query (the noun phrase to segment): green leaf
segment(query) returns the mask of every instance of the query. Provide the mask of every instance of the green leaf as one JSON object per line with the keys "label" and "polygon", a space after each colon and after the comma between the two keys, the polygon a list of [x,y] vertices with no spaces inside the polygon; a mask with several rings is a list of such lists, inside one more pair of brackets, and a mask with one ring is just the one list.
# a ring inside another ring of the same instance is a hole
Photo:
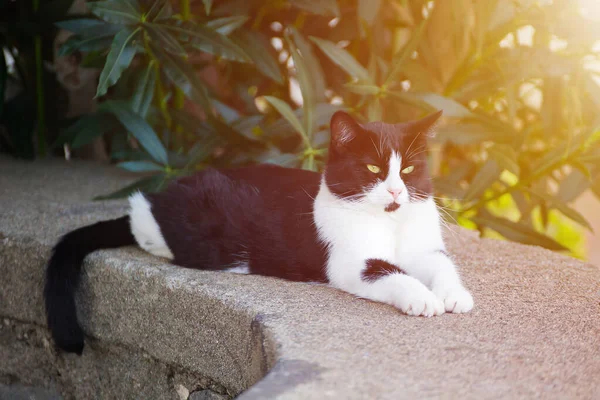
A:
{"label": "green leaf", "polygon": [[381,121],[383,116],[383,110],[381,104],[381,100],[378,98],[376,98],[369,102],[367,110],[367,117],[369,121]]}
{"label": "green leaf", "polygon": [[386,86],[396,81],[397,77],[404,69],[414,53],[417,49],[418,45],[422,42],[422,38],[428,19],[423,19],[416,30],[412,31],[411,36],[408,42],[404,47],[394,58],[392,62],[392,66],[385,83]]}
{"label": "green leaf", "polygon": [[101,51],[110,48],[113,41],[114,34],[110,33],[92,37],[81,37],[78,35],[71,36],[60,48],[58,54],[60,56],[67,56],[77,50],[83,52]]}
{"label": "green leaf", "polygon": [[372,25],[379,11],[381,4],[381,0],[358,0],[357,15],[359,21],[364,21],[368,26]]}
{"label": "green leaf", "polygon": [[112,101],[106,101],[97,108],[101,112],[107,112],[113,114],[138,141],[143,148],[152,156],[154,160],[158,162],[162,165],[168,165],[168,159],[166,150],[153,129],[145,120],[131,110],[130,105],[124,101],[110,100]]}
{"label": "green leaf", "polygon": [[313,50],[313,45],[294,27],[292,26],[288,29],[296,46],[304,61],[304,66],[310,79],[312,85],[312,89],[314,94],[315,102],[321,102],[325,101],[325,90],[327,86],[325,80],[324,74],[320,64],[320,60],[316,56]]}
{"label": "green leaf", "polygon": [[145,119],[153,98],[156,81],[156,76],[155,63],[153,62],[149,62],[142,72],[136,84],[131,102],[131,109]]}
{"label": "green leaf", "polygon": [[56,22],[55,25],[60,28],[75,33],[73,34],[82,35],[88,37],[104,33],[108,30],[116,33],[124,27],[121,26],[107,23],[101,20],[89,18],[81,18],[79,19],[72,19]]}
{"label": "green leaf", "polygon": [[263,153],[256,157],[256,161],[260,163],[266,163],[278,165],[286,167],[297,167],[299,163],[299,159],[296,155],[288,153],[282,153],[276,149],[270,149],[270,151]]}
{"label": "green leaf", "polygon": [[289,105],[285,102],[275,97],[271,96],[264,96],[264,99],[268,101],[292,126],[301,136],[305,141],[309,143],[307,135],[302,125],[298,119]]}
{"label": "green leaf", "polygon": [[133,30],[125,28],[116,35],[114,39],[104,67],[100,75],[99,81],[96,94],[96,97],[106,94],[108,88],[116,83],[119,79],[123,71],[128,68],[136,52],[131,43],[135,40],[140,28]]}
{"label": "green leaf", "polygon": [[117,167],[130,171],[135,172],[163,171],[164,167],[148,161],[128,161],[117,164]]}
{"label": "green leaf", "polygon": [[495,144],[488,149],[488,153],[491,158],[496,161],[499,166],[503,169],[505,169],[513,173],[518,176],[520,175],[520,169],[519,165],[517,161],[517,154],[515,150],[511,147],[507,145],[503,144]]}
{"label": "green leaf", "polygon": [[170,0],[156,0],[149,11],[148,11],[146,20],[155,22],[164,20],[170,18],[172,15],[172,8]]}
{"label": "green leaf", "polygon": [[470,110],[461,104],[452,99],[433,93],[421,93],[415,95],[429,105],[438,110],[443,110],[443,114],[445,117],[462,118],[472,117],[473,115]]}
{"label": "green leaf", "polygon": [[170,53],[179,56],[185,56],[188,54],[184,48],[174,36],[164,28],[163,29],[163,25],[151,23],[145,23],[143,26],[150,37],[155,44],[159,44],[164,49]]}
{"label": "green leaf", "polygon": [[381,88],[375,85],[363,84],[359,84],[353,82],[347,83],[343,86],[348,89],[350,92],[362,95],[376,95],[381,92]]}
{"label": "green leaf", "polygon": [[266,36],[258,32],[252,31],[244,31],[243,34],[240,32],[234,32],[231,38],[250,58],[258,70],[265,76],[282,85],[284,81],[275,53]]}
{"label": "green leaf", "polygon": [[206,25],[209,28],[214,30],[219,33],[223,35],[228,35],[243,25],[248,21],[249,17],[247,16],[230,16],[232,17],[227,17],[215,19],[208,21]]}
{"label": "green leaf", "polygon": [[581,162],[577,160],[570,160],[570,165],[580,171],[588,180],[590,183],[592,180],[592,175],[590,170],[586,165]]}
{"label": "green leaf", "polygon": [[479,197],[484,193],[484,191],[491,187],[492,184],[497,181],[502,170],[494,159],[488,159],[474,177],[465,195],[464,201],[467,202]]}
{"label": "green leaf", "polygon": [[151,46],[153,52],[161,64],[168,79],[185,93],[194,101],[200,104],[206,112],[211,113],[211,103],[209,98],[208,91],[196,72],[190,64],[179,57],[175,57],[165,52],[159,47],[152,43]]}
{"label": "green leaf", "polygon": [[450,124],[437,128],[435,140],[441,143],[449,142],[458,145],[467,145],[476,144],[488,141],[501,142],[506,142],[510,140],[503,132],[495,131],[484,125],[476,123],[462,123],[460,124]]}
{"label": "green leaf", "polygon": [[544,193],[530,189],[526,189],[527,192],[543,200],[547,204],[550,209],[556,209],[564,215],[574,221],[588,229],[589,231],[593,232],[593,228],[591,226],[582,214],[572,208],[566,203],[562,201],[558,198],[554,196]]}
{"label": "green leaf", "polygon": [[313,112],[316,102],[312,78],[310,74],[307,62],[296,46],[293,40],[286,33],[285,38],[291,53],[296,72],[296,76],[302,93],[304,114],[303,113],[304,131],[309,139],[311,138],[314,130]]}
{"label": "green leaf", "polygon": [[110,23],[123,24],[135,24],[142,21],[142,17],[137,2],[133,0],[108,0],[104,1],[90,2],[87,5],[89,9],[93,14]]}
{"label": "green leaf", "polygon": [[236,44],[227,37],[205,26],[188,21],[177,21],[164,25],[166,28],[183,36],[183,38],[188,38],[193,46],[199,50],[225,58],[230,60],[242,62],[251,62],[250,57]]}
{"label": "green leaf", "polygon": [[564,202],[570,202],[574,200],[581,195],[581,194],[591,187],[591,180],[586,177],[581,171],[577,170],[573,170],[560,184],[558,191],[556,195],[557,199]]}
{"label": "green leaf", "polygon": [[[421,98],[417,96],[413,93],[398,91],[390,91],[386,90],[384,94],[399,102],[407,105],[417,107],[427,112],[432,112],[436,111],[436,109],[422,100]],[[380,87],[380,91],[382,90]]]}
{"label": "green leaf", "polygon": [[104,135],[114,127],[114,123],[108,117],[98,114],[90,114],[92,115],[87,115],[80,118],[73,124],[66,129],[63,133],[66,137],[72,137],[73,139],[71,145],[72,149],[77,149],[94,141],[95,139]]}
{"label": "green leaf", "polygon": [[371,78],[367,70],[348,52],[346,50],[339,47],[333,42],[311,36],[310,39],[336,64],[352,77],[365,82],[371,82]]}
{"label": "green leaf", "polygon": [[206,15],[210,15],[211,10],[213,1],[211,0],[202,0],[204,5]]}
{"label": "green leaf", "polygon": [[290,4],[296,7],[307,11],[311,13],[325,16],[329,16],[340,17],[340,12],[336,0],[289,0]]}
{"label": "green leaf", "polygon": [[303,161],[302,165],[301,166],[302,169],[316,172],[317,170],[315,162],[315,158],[313,154],[309,154]]}
{"label": "green leaf", "polygon": [[0,45],[0,120],[2,119],[4,104],[6,85],[8,78],[8,70],[4,52],[4,50]]}
{"label": "green leaf", "polygon": [[159,191],[164,186],[168,179],[166,175],[161,173],[150,177],[143,178],[125,187],[107,195],[96,196],[93,200],[105,200],[125,198],[137,191],[141,191],[145,193],[149,193]]}
{"label": "green leaf", "polygon": [[494,230],[510,240],[525,244],[541,246],[551,250],[567,250],[566,248],[551,238],[543,234],[538,232],[529,226],[523,223],[516,223],[509,220],[488,215],[489,216],[478,216],[471,218],[472,221],[481,226]]}

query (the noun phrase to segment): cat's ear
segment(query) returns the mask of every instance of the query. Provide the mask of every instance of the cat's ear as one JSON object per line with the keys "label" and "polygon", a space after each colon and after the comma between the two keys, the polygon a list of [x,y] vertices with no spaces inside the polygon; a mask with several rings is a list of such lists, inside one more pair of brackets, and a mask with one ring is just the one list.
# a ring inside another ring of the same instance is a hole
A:
{"label": "cat's ear", "polygon": [[409,122],[405,128],[407,130],[411,133],[417,135],[423,136],[423,139],[433,137],[436,123],[442,115],[443,111],[440,110],[421,119],[414,121]]}
{"label": "cat's ear", "polygon": [[337,148],[341,148],[350,142],[360,133],[361,129],[359,125],[350,115],[343,111],[337,111],[332,117],[330,122],[331,142],[331,146]]}

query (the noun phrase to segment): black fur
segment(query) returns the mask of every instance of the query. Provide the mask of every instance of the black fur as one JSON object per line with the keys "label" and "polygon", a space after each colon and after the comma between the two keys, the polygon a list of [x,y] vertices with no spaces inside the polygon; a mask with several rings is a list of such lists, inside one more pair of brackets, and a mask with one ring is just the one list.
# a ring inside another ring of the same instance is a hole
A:
{"label": "black fur", "polygon": [[148,196],[152,206],[152,210],[167,244],[175,256],[174,263],[189,268],[219,270],[234,266],[239,262],[248,262],[251,273],[277,277],[297,281],[326,281],[324,268],[326,259],[325,248],[318,240],[312,216],[313,199],[317,194],[321,176],[313,172],[265,165],[234,169],[208,170],[173,183],[164,192]]}
{"label": "black fur", "polygon": [[[432,186],[427,164],[427,156],[426,152],[428,133],[432,126],[441,114],[437,113],[418,121],[394,125],[375,122],[360,125],[345,113],[336,113],[332,118],[332,143],[330,147],[330,159],[325,174],[326,182],[331,192],[342,198],[347,197],[359,198],[380,180],[385,180],[389,172],[389,161],[393,151],[397,152],[402,158],[401,170],[411,165],[415,167],[413,172],[402,176],[410,195],[412,201],[418,201],[428,197],[432,194]],[[367,164],[377,165],[382,170],[375,175],[366,168]],[[395,211],[396,207],[389,211]]]}
{"label": "black fur", "polygon": [[[327,281],[326,273],[327,249],[319,240],[313,218],[313,202],[318,192],[322,176],[313,172],[267,165],[220,170],[209,169],[175,181],[163,192],[146,195],[157,223],[177,265],[197,269],[220,270],[247,263],[251,273],[299,281]],[[410,161],[415,170],[407,184],[409,190],[426,195],[431,192],[424,156],[425,134],[440,114],[409,124],[390,125],[373,123],[360,126],[345,113],[339,112],[332,117],[330,154],[325,173],[326,182],[332,192],[341,197],[360,195],[373,183],[373,174],[367,171],[364,163],[375,163],[386,170],[391,151],[417,152]],[[56,344],[64,350],[81,354],[83,347],[83,332],[77,320],[74,295],[84,257],[93,250],[136,244],[129,227],[129,216],[103,222],[78,229],[64,236],[56,246],[46,270],[45,299],[48,325]],[[387,273],[403,271],[380,260],[370,260],[363,278],[372,279]],[[350,135],[341,140],[346,132]]]}
{"label": "black fur", "polygon": [[386,276],[393,274],[407,274],[402,269],[390,263],[383,260],[377,259],[367,259],[366,264],[367,268],[362,271],[361,277],[363,281],[369,282],[373,282]]}
{"label": "black fur", "polygon": [[46,277],[44,295],[48,327],[57,345],[66,351],[81,354],[84,343],[84,335],[77,319],[74,295],[79,282],[81,266],[86,255],[96,250],[106,248],[113,248],[135,244],[135,240],[130,231],[128,215],[114,220],[104,221],[77,229],[63,236],[54,249],[46,270]]}

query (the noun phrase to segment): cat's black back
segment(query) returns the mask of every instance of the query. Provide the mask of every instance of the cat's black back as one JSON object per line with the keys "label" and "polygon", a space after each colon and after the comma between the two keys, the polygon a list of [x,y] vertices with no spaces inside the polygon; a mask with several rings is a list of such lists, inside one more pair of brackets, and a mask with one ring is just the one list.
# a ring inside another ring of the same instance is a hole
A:
{"label": "cat's black back", "polygon": [[313,172],[267,165],[229,169],[218,171],[211,169],[177,180],[161,193],[146,196],[152,205],[152,212],[173,255],[175,264],[189,268],[219,270],[248,264],[250,273],[278,277],[298,281],[325,281],[326,252],[324,246],[319,242],[313,217],[313,204],[319,188],[321,175]]}

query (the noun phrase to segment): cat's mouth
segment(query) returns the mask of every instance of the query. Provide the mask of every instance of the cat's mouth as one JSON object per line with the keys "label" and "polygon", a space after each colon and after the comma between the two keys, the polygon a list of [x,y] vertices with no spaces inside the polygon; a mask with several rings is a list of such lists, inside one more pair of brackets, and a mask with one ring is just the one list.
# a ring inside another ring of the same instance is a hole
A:
{"label": "cat's mouth", "polygon": [[385,211],[387,212],[391,212],[395,211],[400,208],[400,204],[394,202],[392,203],[391,203],[385,207]]}

